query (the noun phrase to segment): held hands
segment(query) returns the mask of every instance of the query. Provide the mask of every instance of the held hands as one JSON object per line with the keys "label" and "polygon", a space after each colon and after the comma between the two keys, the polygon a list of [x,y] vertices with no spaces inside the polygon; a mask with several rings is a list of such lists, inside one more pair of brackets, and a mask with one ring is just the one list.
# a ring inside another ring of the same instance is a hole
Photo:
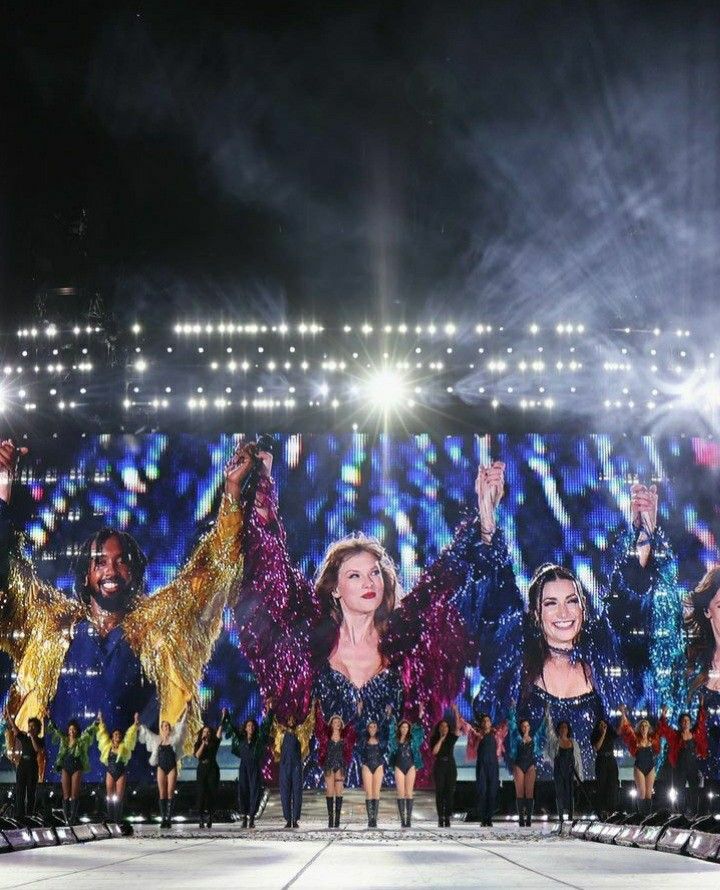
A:
{"label": "held hands", "polygon": [[11,494],[12,484],[20,458],[28,453],[28,449],[25,447],[18,448],[11,439],[0,441],[0,498],[9,504]]}
{"label": "held hands", "polygon": [[654,484],[648,487],[640,483],[635,483],[631,488],[631,509],[633,526],[642,530],[647,536],[651,536],[655,530],[657,522],[658,500],[657,486]]}
{"label": "held hands", "polygon": [[495,461],[489,466],[479,467],[476,479],[475,488],[478,499],[478,507],[483,539],[487,544],[495,531],[496,523],[496,509],[503,496],[505,484],[505,464],[500,461]]}

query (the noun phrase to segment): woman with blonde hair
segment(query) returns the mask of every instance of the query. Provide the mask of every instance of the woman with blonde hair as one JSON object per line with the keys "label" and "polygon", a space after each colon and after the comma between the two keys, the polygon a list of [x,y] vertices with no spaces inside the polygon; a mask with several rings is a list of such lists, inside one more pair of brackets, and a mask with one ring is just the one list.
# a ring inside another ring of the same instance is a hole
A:
{"label": "woman with blonde hair", "polygon": [[[172,814],[175,790],[178,776],[178,765],[181,760],[187,727],[187,710],[185,710],[180,719],[174,726],[164,719],[160,724],[158,735],[142,724],[139,725],[138,734],[139,741],[144,744],[150,755],[149,763],[156,768],[156,778],[158,789],[161,820],[160,828],[170,828],[172,823]],[[135,714],[135,721],[139,723],[139,715]]]}
{"label": "woman with blonde hair", "polygon": [[317,707],[315,732],[318,743],[318,759],[324,774],[329,828],[339,828],[342,807],[345,778],[352,757],[356,736],[354,726],[345,723],[340,715],[334,714],[326,724],[319,704]]}
{"label": "woman with blonde hair", "polygon": [[660,752],[661,737],[659,732],[653,730],[647,717],[640,719],[634,729],[628,719],[627,708],[623,705],[620,710],[622,715],[618,731],[630,755],[634,757],[634,767],[633,771],[637,797],[637,807],[639,812],[644,815],[649,815],[652,811],[652,801],[656,772],[656,759]]}

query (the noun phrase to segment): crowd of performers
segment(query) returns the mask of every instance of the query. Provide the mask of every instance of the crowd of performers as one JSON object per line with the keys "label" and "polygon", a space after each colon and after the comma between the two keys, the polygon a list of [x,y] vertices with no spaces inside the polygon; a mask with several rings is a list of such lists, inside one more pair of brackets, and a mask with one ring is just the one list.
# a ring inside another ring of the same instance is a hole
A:
{"label": "crowd of performers", "polygon": [[[384,770],[392,770],[401,824],[411,825],[415,779],[434,782],[439,825],[450,824],[457,775],[454,748],[463,733],[476,764],[478,808],[483,824],[492,823],[502,758],[511,766],[522,825],[532,820],[535,780],[553,777],[559,813],[573,815],[576,781],[596,776],[605,812],[613,809],[618,790],[615,742],[620,738],[635,759],[634,773],[640,807],[651,807],[655,774],[665,751],[688,810],[696,809],[700,773],[720,766],[720,569],[711,570],[683,604],[674,555],[659,525],[656,486],[632,485],[629,524],[614,549],[607,592],[591,599],[573,571],[550,562],[536,569],[523,598],[497,512],[507,487],[502,462],[479,468],[476,484],[477,510],[460,524],[451,543],[402,598],[394,564],[378,540],[357,534],[330,545],[313,581],[291,563],[271,472],[272,453],[254,444],[240,446],[226,468],[225,487],[216,522],[174,581],[149,597],[143,587],[145,557],[127,532],[103,528],[80,550],[74,600],[39,579],[10,520],[11,480],[22,451],[9,441],[0,443],[0,646],[14,661],[16,679],[6,703],[8,728],[26,802],[32,782],[28,763],[41,756],[42,723],[57,745],[67,820],[76,819],[79,787],[96,745],[110,796],[120,807],[136,741],[142,742],[156,771],[163,825],[169,824],[179,760],[188,753],[197,756],[200,821],[211,824],[219,777],[216,752],[224,732],[240,760],[240,805],[250,825],[270,752],[276,761],[285,822],[292,828],[300,818],[304,772],[313,768],[325,784],[329,825],[339,825],[345,786],[363,783],[369,825],[376,824]],[[235,728],[226,712],[219,727],[203,726],[197,689],[227,608],[233,609],[241,649],[269,706],[261,726],[251,719]],[[464,687],[468,665],[483,679],[474,691],[472,722],[462,717],[454,703]],[[73,717],[80,702],[99,719],[83,729]],[[646,715],[649,699],[665,703],[654,727]]]}
{"label": "crowd of performers", "polygon": [[[218,727],[203,725],[195,736],[192,752],[197,761],[196,783],[199,826],[211,828],[216,807],[220,776],[217,755],[223,735],[230,739],[233,754],[238,758],[238,808],[245,828],[254,828],[264,782],[262,766],[269,752],[278,766],[279,790],[286,829],[298,827],[302,808],[304,769],[314,743],[324,777],[329,828],[339,828],[346,780],[354,755],[360,758],[368,827],[376,827],[386,770],[392,770],[401,827],[411,827],[416,776],[425,767],[423,726],[395,716],[389,706],[383,721],[367,720],[360,734],[338,714],[326,720],[319,703],[315,703],[303,723],[280,723],[268,701],[261,725],[252,718],[237,728],[225,709]],[[497,727],[486,714],[474,726],[466,721],[454,704],[447,719],[438,720],[428,739],[439,827],[449,827],[454,807],[457,767],[454,751],[459,735],[467,736],[467,757],[475,762],[477,815],[482,826],[492,826],[500,780],[500,765],[504,760],[514,779],[519,826],[530,827],[533,816],[536,778],[544,763],[552,769],[558,818],[574,817],[576,787],[584,781],[582,754],[569,721],[554,722],[548,707],[541,723],[535,729],[527,719],[518,720],[515,706]],[[63,814],[68,824],[76,824],[83,777],[89,769],[88,750],[96,744],[104,769],[108,819],[118,822],[122,817],[128,765],[138,742],[145,745],[156,774],[162,828],[171,826],[176,781],[181,767],[187,723],[185,713],[175,726],[163,721],[157,734],[141,723],[139,713],[130,728],[108,730],[100,713],[84,730],[73,720],[62,730],[49,719],[32,718],[25,733],[6,709],[3,717],[13,739],[16,767],[16,815],[19,820],[34,812],[37,784],[45,766],[45,736],[59,743],[55,767],[61,778]],[[663,738],[667,741],[669,758],[679,790],[685,797],[680,808],[690,814],[698,812],[701,763],[708,755],[707,715],[702,703],[694,726],[689,713],[680,714],[677,729],[669,725],[664,708],[655,726],[645,717],[632,727],[624,707],[616,728],[603,719],[594,727],[596,809],[605,816],[618,808],[619,776],[615,745],[619,738],[633,758],[638,810],[648,816],[652,810],[654,780]]]}

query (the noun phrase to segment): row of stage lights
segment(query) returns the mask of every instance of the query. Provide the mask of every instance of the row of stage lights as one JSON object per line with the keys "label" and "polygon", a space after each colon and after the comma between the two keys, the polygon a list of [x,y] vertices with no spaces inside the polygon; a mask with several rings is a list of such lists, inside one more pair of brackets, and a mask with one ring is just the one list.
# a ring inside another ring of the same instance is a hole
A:
{"label": "row of stage lights", "polygon": [[[480,324],[459,327],[453,323],[418,325],[345,325],[330,332],[318,322],[291,325],[179,322],[172,328],[181,342],[163,347],[158,343],[163,331],[146,331],[137,321],[128,328],[134,339],[125,342],[124,390],[116,405],[127,411],[159,412],[181,407],[194,411],[239,409],[293,411],[299,407],[337,409],[364,401],[384,410],[412,409],[421,404],[437,406],[439,399],[455,398],[461,405],[484,404],[526,412],[562,410],[616,411],[686,407],[715,411],[720,405],[720,387],[716,381],[715,352],[707,352],[698,365],[697,354],[681,344],[671,347],[663,341],[664,352],[658,357],[659,337],[687,340],[691,332],[683,327],[674,330],[618,328],[611,332],[615,340],[603,358],[594,340],[584,343],[582,356],[566,337],[586,334],[585,325],[570,321],[543,330],[536,322],[517,334],[516,345],[505,345],[511,334],[503,325]],[[72,338],[105,334],[102,325],[64,327],[49,325],[22,328],[16,333],[23,343],[19,360],[5,363],[0,378],[0,412],[11,406],[35,412],[42,398],[29,375],[49,374],[58,382],[49,387],[50,406],[62,412],[88,407],[94,398],[106,405],[108,395],[102,390],[103,356],[92,357],[86,344],[73,360],[66,355],[81,344]],[[220,344],[225,355],[217,356],[217,345],[197,345],[197,337],[276,334],[284,337],[311,335],[313,342],[286,343],[286,357],[266,355],[266,345],[255,345],[257,355],[236,356],[231,345]],[[367,336],[374,333],[443,336],[454,344],[431,346],[410,345],[404,353],[382,341],[383,351],[372,355],[368,343],[349,354],[340,333]],[[494,347],[471,345],[472,335],[502,334]],[[553,332],[568,345],[537,345],[536,336]],[[642,350],[632,349],[622,339],[631,334],[643,335]],[[93,381],[93,396],[88,397],[88,382],[71,389],[75,374]],[[325,346],[347,355],[334,357],[321,349]],[[189,367],[188,351],[202,361]],[[204,385],[187,385],[190,374]],[[597,375],[601,369],[608,382],[602,386]],[[158,386],[160,377],[174,385]],[[47,350],[51,360],[45,364],[42,354]]]}

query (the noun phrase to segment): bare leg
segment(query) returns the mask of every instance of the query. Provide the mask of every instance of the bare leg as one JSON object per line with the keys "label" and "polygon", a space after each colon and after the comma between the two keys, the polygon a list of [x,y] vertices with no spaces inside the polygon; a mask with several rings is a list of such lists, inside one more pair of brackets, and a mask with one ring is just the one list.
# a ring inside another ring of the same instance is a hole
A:
{"label": "bare leg", "polygon": [[395,776],[397,796],[400,799],[404,799],[406,795],[405,794],[405,781],[406,777],[399,768],[395,768]]}
{"label": "bare leg", "polygon": [[367,766],[363,765],[362,768],[362,780],[365,793],[367,799],[373,799],[373,775]]}
{"label": "bare leg", "polygon": [[513,766],[513,776],[515,788],[516,799],[522,799],[525,795],[524,793],[525,777],[521,769],[517,766]]}
{"label": "bare leg", "polygon": [[71,797],[75,800],[79,799],[82,782],[82,773],[79,769],[72,774],[71,783]]}
{"label": "bare leg", "polygon": [[384,768],[380,765],[372,775],[372,798],[378,800],[380,797],[382,783],[384,775]]}
{"label": "bare leg", "polygon": [[413,798],[413,793],[416,776],[416,769],[413,765],[409,770],[405,777],[405,796],[408,800]]}
{"label": "bare leg", "polygon": [[634,778],[637,794],[637,799],[644,800],[646,795],[646,778],[642,772],[636,767],[634,769]]}
{"label": "bare leg", "polygon": [[536,778],[536,766],[531,766],[524,775],[524,797],[529,800],[533,800]]}
{"label": "bare leg", "polygon": [[63,769],[61,772],[61,777],[62,795],[64,800],[71,798],[72,795],[71,790],[71,774],[67,770]]}
{"label": "bare leg", "polygon": [[325,783],[326,797],[335,797],[335,785],[334,776],[332,772],[327,772],[324,777]]}
{"label": "bare leg", "polygon": [[645,800],[652,800],[653,793],[655,780],[655,772],[654,767],[648,774],[645,778]]}

